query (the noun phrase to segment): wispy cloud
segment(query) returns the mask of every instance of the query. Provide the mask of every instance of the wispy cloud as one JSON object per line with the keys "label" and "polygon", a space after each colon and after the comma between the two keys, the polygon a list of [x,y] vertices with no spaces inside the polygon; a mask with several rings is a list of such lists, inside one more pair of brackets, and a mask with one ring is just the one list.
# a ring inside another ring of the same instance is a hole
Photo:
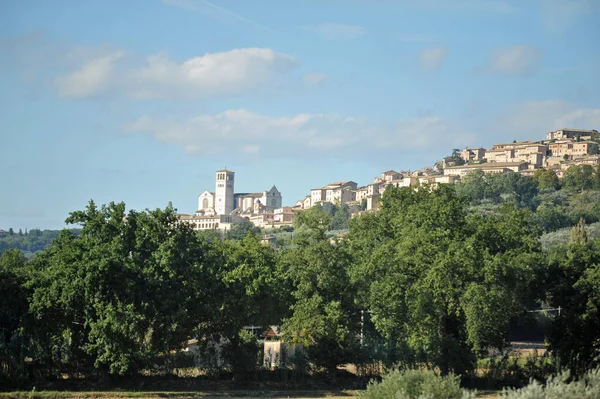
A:
{"label": "wispy cloud", "polygon": [[266,26],[232,11],[232,10],[225,8],[207,0],[162,0],[163,3],[172,6],[192,11],[204,13],[222,19],[227,19],[239,22],[267,32],[274,32],[272,29]]}
{"label": "wispy cloud", "polygon": [[143,60],[133,57],[126,58],[122,51],[89,60],[81,67],[55,79],[57,90],[62,97],[76,99],[89,98],[109,91],[116,95],[138,99],[156,99],[160,98],[189,99],[242,93],[250,90],[268,86],[278,80],[298,66],[298,62],[291,56],[279,53],[267,48],[243,48],[217,53],[209,53],[180,62],[175,61],[164,54],[152,55]]}
{"label": "wispy cloud", "polygon": [[336,39],[351,39],[356,38],[362,36],[365,32],[365,28],[361,26],[355,25],[350,25],[331,23],[326,23],[312,26],[306,26],[302,27],[302,29],[313,32],[327,39],[333,40]]}
{"label": "wispy cloud", "polygon": [[419,56],[420,61],[423,68],[429,70],[434,70],[439,69],[442,65],[447,55],[448,51],[446,47],[442,46],[435,46],[431,47],[425,48],[420,51]]}
{"label": "wispy cloud", "polygon": [[491,55],[485,69],[491,72],[508,75],[530,75],[534,73],[539,69],[543,55],[541,51],[534,47],[529,45],[517,45],[496,50]]}
{"label": "wispy cloud", "polygon": [[258,114],[244,109],[234,109],[213,115],[201,115],[178,122],[165,118],[150,116],[144,116],[125,127],[125,131],[149,134],[158,141],[178,145],[187,152],[191,153],[217,157],[227,154],[231,155],[258,154],[262,157],[271,158],[285,157],[289,159],[304,159],[308,156],[317,158],[326,155],[337,156],[353,154],[380,154],[387,151],[396,153],[398,150],[421,149],[469,144],[464,135],[454,133],[464,131],[457,122],[434,115],[430,115],[401,119],[390,125],[374,123],[361,118],[334,114],[312,114],[302,113],[288,116],[276,117]]}
{"label": "wispy cloud", "polygon": [[116,62],[124,56],[124,52],[119,51],[100,57],[92,59],[76,70],[66,75],[56,78],[55,82],[58,92],[61,97],[73,98],[77,99],[89,97],[100,93],[108,89],[114,76],[114,66]]}

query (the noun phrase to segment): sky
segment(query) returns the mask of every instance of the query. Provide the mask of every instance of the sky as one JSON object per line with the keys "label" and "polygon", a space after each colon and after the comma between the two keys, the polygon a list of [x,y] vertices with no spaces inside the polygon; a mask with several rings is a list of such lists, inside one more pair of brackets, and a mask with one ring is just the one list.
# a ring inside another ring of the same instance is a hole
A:
{"label": "sky", "polygon": [[458,147],[492,147],[493,143],[543,139],[548,131],[561,128],[600,129],[600,0],[323,0],[0,0],[0,228],[61,229],[69,212],[84,209],[90,199],[99,204],[124,201],[130,210],[164,208],[170,202],[182,213],[194,213],[199,193],[215,188],[215,170],[226,168],[236,172],[235,192],[259,192],[275,186],[282,192],[284,205],[292,205],[315,188],[334,181],[351,180],[365,186],[384,170],[413,170],[431,165]]}

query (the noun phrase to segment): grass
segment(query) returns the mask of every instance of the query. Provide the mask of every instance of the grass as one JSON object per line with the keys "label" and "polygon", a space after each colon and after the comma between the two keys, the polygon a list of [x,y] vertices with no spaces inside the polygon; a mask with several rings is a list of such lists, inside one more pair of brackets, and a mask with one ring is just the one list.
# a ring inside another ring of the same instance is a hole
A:
{"label": "grass", "polygon": [[344,399],[357,396],[356,391],[339,391],[335,392],[329,391],[262,391],[246,391],[208,392],[121,392],[117,391],[103,392],[61,392],[53,391],[0,393],[0,398],[23,399],[107,399],[138,398],[161,399],[165,398],[174,399],[191,399],[195,398],[210,399],[248,398],[270,398],[274,399],[281,398],[290,398],[315,399],[319,398],[338,399]]}
{"label": "grass", "polygon": [[[101,392],[75,392],[41,391],[0,393],[0,399],[111,399],[137,398],[160,399],[193,399],[197,398],[204,399],[264,398],[281,399],[320,399],[324,398],[331,399],[345,399],[358,396],[358,391],[353,391],[349,390],[343,391],[301,391],[297,390],[291,391],[262,391],[257,391],[198,392],[121,392],[117,391]],[[484,399],[494,399],[499,398],[500,391],[491,391],[478,391],[477,398]]]}

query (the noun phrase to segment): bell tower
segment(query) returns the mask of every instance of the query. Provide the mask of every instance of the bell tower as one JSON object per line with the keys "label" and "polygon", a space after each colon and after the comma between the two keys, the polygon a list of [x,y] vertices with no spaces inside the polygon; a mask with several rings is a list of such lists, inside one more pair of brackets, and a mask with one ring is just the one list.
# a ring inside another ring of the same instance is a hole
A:
{"label": "bell tower", "polygon": [[234,178],[235,172],[225,169],[216,171],[215,207],[216,214],[221,215],[228,215],[234,210]]}

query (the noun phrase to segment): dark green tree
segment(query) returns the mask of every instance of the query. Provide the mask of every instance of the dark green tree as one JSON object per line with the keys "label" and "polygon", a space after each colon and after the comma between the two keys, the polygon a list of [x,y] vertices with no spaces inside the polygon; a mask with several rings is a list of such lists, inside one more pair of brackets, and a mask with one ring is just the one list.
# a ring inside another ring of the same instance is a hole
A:
{"label": "dark green tree", "polygon": [[206,294],[212,284],[210,272],[211,267],[205,246],[188,226],[179,223],[174,209],[170,206],[163,210],[125,213],[125,205],[112,203],[99,209],[92,201],[85,210],[71,213],[65,223],[83,226],[79,237],[67,231],[63,232],[50,249],[33,260],[37,273],[30,285],[34,291],[30,308],[35,321],[27,329],[39,350],[35,361],[55,370],[71,370],[75,367],[93,367],[96,371],[114,374],[126,374],[150,365],[155,356],[180,348],[192,335],[198,324],[207,319]]}
{"label": "dark green tree", "polygon": [[338,206],[337,205],[335,212],[331,218],[330,225],[330,230],[343,230],[348,228],[348,221],[351,215],[348,205],[343,204]]}
{"label": "dark green tree", "polygon": [[600,366],[600,249],[597,242],[586,242],[582,239],[565,247],[559,247],[550,254],[546,285],[548,287],[549,303],[552,307],[560,307],[561,311],[552,326],[547,338],[550,350],[559,361],[561,366],[567,368],[577,374],[581,374],[587,370]]}
{"label": "dark green tree", "polygon": [[544,190],[558,190],[560,187],[559,179],[554,170],[542,168],[537,170],[534,174],[534,178],[537,182],[539,190],[543,191]]}
{"label": "dark green tree", "polygon": [[238,223],[234,223],[231,228],[226,234],[226,239],[231,240],[243,240],[249,233],[256,234],[260,234],[261,230],[256,226],[248,219],[244,219]]}
{"label": "dark green tree", "polygon": [[538,263],[540,250],[536,232],[527,227],[525,213],[508,206],[504,207],[501,214],[496,216],[469,215],[464,200],[455,194],[454,187],[445,185],[433,190],[387,189],[382,199],[382,207],[379,213],[352,223],[348,239],[356,259],[352,272],[353,279],[367,292],[358,296],[370,313],[377,330],[388,339],[406,345],[424,356],[421,360],[434,363],[443,373],[464,371],[473,368],[475,355],[491,347],[501,348],[505,345],[509,320],[523,310],[523,303],[534,275],[533,271]]}
{"label": "dark green tree", "polygon": [[237,379],[242,379],[258,366],[257,357],[259,349],[256,345],[256,341],[242,329],[246,326],[257,326],[265,328],[270,325],[279,325],[288,307],[286,292],[277,269],[275,251],[270,247],[261,243],[259,237],[253,234],[248,234],[241,240],[226,241],[218,247],[223,256],[218,263],[217,274],[218,282],[214,288],[212,307],[213,312],[212,321],[204,325],[199,333],[225,339],[229,342],[225,347],[224,356],[232,368]]}
{"label": "dark green tree", "polygon": [[9,249],[0,254],[0,290],[2,297],[0,304],[0,385],[7,387],[15,386],[27,379],[27,374],[24,360],[27,354],[27,344],[19,330],[24,324],[28,310],[28,290],[23,286],[27,278],[25,267],[25,259],[22,253],[15,249]]}
{"label": "dark green tree", "polygon": [[565,171],[562,182],[564,187],[568,189],[577,190],[586,190],[594,188],[594,170],[592,166],[588,165],[572,165]]}

